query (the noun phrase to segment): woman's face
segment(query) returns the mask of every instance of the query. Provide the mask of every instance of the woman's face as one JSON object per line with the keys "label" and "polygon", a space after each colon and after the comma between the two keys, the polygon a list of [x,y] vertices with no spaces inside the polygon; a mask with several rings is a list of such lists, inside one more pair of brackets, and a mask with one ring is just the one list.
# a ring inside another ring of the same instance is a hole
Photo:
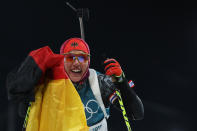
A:
{"label": "woman's face", "polygon": [[85,72],[86,72],[89,65],[89,56],[82,51],[76,50],[72,50],[74,51],[71,51],[65,55],[64,66],[65,70],[67,74],[71,80],[73,82],[77,82],[81,80]]}

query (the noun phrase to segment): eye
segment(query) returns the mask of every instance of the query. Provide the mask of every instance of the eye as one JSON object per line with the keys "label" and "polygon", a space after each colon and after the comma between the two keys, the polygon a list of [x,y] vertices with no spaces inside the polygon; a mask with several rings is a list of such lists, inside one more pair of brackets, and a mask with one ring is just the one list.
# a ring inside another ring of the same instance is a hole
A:
{"label": "eye", "polygon": [[78,58],[80,62],[84,62],[85,60],[84,56],[78,56]]}
{"label": "eye", "polygon": [[74,57],[75,56],[69,55],[68,55],[64,58],[66,58],[66,61],[71,62],[73,61]]}

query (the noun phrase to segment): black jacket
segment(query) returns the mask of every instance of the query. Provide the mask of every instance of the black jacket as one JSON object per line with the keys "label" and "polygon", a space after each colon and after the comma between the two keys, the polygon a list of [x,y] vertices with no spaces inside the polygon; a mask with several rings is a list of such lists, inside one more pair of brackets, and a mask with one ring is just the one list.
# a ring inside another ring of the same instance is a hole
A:
{"label": "black jacket", "polygon": [[[131,89],[126,78],[120,83],[113,83],[110,76],[107,76],[103,74],[99,74],[98,77],[101,94],[105,107],[112,105],[109,101],[109,97],[115,90],[119,90],[121,94],[121,96],[123,100],[124,106],[125,106],[128,117],[133,120],[139,120],[143,119],[144,113],[144,108],[142,103],[140,99],[132,88]],[[119,99],[116,99],[113,105],[114,106],[120,110],[121,110],[120,107],[118,100]]]}

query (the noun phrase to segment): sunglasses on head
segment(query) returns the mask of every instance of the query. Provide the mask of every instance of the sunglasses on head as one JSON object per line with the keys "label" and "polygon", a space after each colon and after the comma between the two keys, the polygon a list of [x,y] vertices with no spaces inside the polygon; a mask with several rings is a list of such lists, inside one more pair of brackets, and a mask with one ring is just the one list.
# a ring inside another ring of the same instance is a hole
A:
{"label": "sunglasses on head", "polygon": [[74,54],[68,53],[70,54],[64,54],[65,58],[65,62],[73,62],[77,59],[80,63],[83,63],[88,61],[90,55],[88,54]]}

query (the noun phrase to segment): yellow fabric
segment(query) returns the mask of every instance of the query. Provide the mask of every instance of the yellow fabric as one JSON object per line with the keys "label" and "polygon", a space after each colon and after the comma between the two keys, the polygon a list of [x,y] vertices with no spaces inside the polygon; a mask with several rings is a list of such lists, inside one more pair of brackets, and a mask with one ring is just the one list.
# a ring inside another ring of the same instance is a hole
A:
{"label": "yellow fabric", "polygon": [[83,105],[79,95],[77,92],[70,79],[60,79],[58,80],[49,80],[44,84],[40,85],[37,89],[35,99],[36,97],[35,102],[32,103],[28,121],[26,129],[26,131],[87,131],[90,129],[87,125],[86,118]]}

